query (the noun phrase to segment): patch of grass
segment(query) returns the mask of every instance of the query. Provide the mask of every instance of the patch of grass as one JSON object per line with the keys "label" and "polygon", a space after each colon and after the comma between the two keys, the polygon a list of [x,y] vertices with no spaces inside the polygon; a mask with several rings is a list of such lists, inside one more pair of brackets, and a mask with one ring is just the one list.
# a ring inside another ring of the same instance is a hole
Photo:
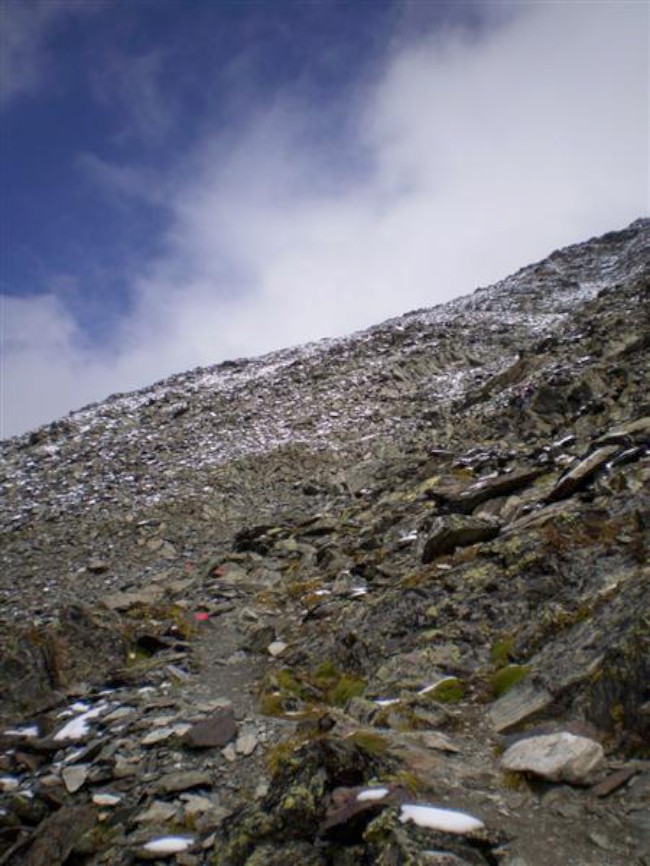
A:
{"label": "patch of grass", "polygon": [[184,608],[176,604],[137,604],[125,612],[125,618],[144,624],[151,623],[159,634],[172,634],[180,637],[184,640],[188,641],[194,637],[197,631],[196,625],[192,621]]}
{"label": "patch of grass", "polygon": [[321,589],[323,585],[323,581],[319,579],[312,579],[308,580],[295,580],[286,584],[285,589],[286,595],[292,599],[300,599],[307,595],[313,595],[315,591]]}
{"label": "patch of grass", "polygon": [[373,756],[377,757],[386,753],[389,744],[387,739],[379,734],[373,731],[362,729],[364,730],[358,730],[349,735],[349,739],[364,751]]}
{"label": "patch of grass", "polygon": [[365,681],[361,678],[347,675],[343,675],[327,693],[327,702],[333,706],[344,707],[351,698],[361,696],[365,690]]}
{"label": "patch of grass", "polygon": [[494,697],[497,698],[505,694],[516,685],[524,679],[530,673],[531,665],[509,664],[498,670],[492,675],[490,685]]}
{"label": "patch of grass", "polygon": [[265,762],[267,769],[271,775],[275,776],[284,767],[291,763],[291,760],[298,748],[305,742],[299,738],[291,738],[280,742],[268,749],[265,755]]}
{"label": "patch of grass", "polygon": [[613,705],[610,710],[610,716],[615,726],[619,726],[624,724],[625,718],[625,709],[622,703],[619,702]]}
{"label": "patch of grass", "polygon": [[315,669],[315,680],[322,679],[335,679],[339,677],[340,673],[336,665],[329,661],[324,661]]}
{"label": "patch of grass", "polygon": [[263,693],[259,702],[260,712],[265,716],[283,717],[286,713],[284,706],[282,695],[279,692]]}
{"label": "patch of grass", "polygon": [[524,775],[520,773],[512,771],[503,771],[503,784],[506,789],[513,791],[520,790],[526,786],[526,780]]}
{"label": "patch of grass", "polygon": [[514,637],[505,637],[493,644],[490,651],[491,660],[496,667],[501,667],[507,664],[511,659],[511,655],[514,644]]}
{"label": "patch of grass", "polygon": [[464,695],[464,687],[461,681],[456,677],[446,677],[427,695],[436,701],[442,703],[456,703],[462,699]]}
{"label": "patch of grass", "polygon": [[304,690],[302,685],[288,668],[284,668],[275,673],[275,681],[276,679],[278,689],[282,692],[288,693],[296,697],[302,698],[304,695]]}
{"label": "patch of grass", "polygon": [[588,618],[593,613],[596,604],[586,602],[581,604],[575,610],[567,610],[566,608],[559,606],[543,611],[540,620],[544,628],[554,633],[560,632],[577,624]]}
{"label": "patch of grass", "polygon": [[278,716],[286,715],[288,702],[302,702],[307,713],[320,704],[332,706],[343,707],[353,697],[361,696],[365,690],[365,680],[360,677],[341,671],[331,662],[325,661],[314,670],[297,673],[287,668],[277,671],[268,678],[260,698],[260,709],[263,714]]}
{"label": "patch of grass", "polygon": [[412,796],[416,796],[421,793],[426,786],[423,782],[416,774],[406,770],[401,770],[386,777],[387,782],[400,786],[406,789]]}

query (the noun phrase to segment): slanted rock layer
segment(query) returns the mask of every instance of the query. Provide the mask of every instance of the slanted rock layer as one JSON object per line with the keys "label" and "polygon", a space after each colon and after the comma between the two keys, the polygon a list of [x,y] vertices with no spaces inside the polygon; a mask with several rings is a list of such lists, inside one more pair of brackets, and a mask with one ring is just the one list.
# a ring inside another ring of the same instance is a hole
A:
{"label": "slanted rock layer", "polygon": [[194,866],[357,866],[405,864],[539,866],[646,866],[650,861],[650,573],[647,562],[650,520],[650,375],[650,221],[640,220],[626,229],[565,249],[468,298],[410,314],[348,337],[178,375],[138,393],[117,396],[3,445],[2,568],[0,575],[0,864],[126,866],[139,860]]}

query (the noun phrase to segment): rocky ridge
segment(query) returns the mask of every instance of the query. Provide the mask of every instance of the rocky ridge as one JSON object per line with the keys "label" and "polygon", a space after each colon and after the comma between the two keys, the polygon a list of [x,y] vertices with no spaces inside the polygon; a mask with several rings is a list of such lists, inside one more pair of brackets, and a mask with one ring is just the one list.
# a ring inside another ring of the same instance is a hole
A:
{"label": "rocky ridge", "polygon": [[182,374],[131,395],[119,395],[3,445],[0,691],[0,864],[129,864],[143,859],[197,866],[464,864],[615,866],[650,863],[650,591],[648,581],[650,394],[648,385],[650,220],[639,220],[626,229],[565,249],[470,297],[400,317],[353,336]]}

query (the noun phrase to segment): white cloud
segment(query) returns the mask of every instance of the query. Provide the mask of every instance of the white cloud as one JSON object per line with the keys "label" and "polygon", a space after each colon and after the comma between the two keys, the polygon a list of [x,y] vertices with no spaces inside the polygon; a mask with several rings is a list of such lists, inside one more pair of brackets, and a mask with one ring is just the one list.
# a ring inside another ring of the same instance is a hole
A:
{"label": "white cloud", "polygon": [[[349,93],[355,119],[346,135],[315,143],[310,127],[314,107],[302,106],[293,93],[259,109],[245,127],[208,137],[165,187],[173,222],[163,256],[143,264],[132,283],[132,309],[116,337],[111,356],[80,346],[62,311],[56,311],[65,346],[59,365],[35,336],[7,358],[7,426],[18,431],[91,399],[147,383],[176,370],[350,331],[416,307],[432,305],[497,279],[558,247],[626,224],[648,210],[648,89],[647,8],[634,2],[532,3],[506,9],[511,13],[481,33],[445,32],[400,45],[373,86]],[[19,392],[43,377],[46,366],[49,385],[42,407]],[[138,192],[138,179],[120,171],[114,174],[115,190]],[[363,154],[363,172],[354,170]]]}
{"label": "white cloud", "polygon": [[0,314],[2,329],[3,356],[0,362],[0,435],[10,435],[15,429],[27,429],[61,414],[64,407],[76,404],[73,346],[76,342],[74,323],[53,295],[34,298],[1,297],[0,302]]}

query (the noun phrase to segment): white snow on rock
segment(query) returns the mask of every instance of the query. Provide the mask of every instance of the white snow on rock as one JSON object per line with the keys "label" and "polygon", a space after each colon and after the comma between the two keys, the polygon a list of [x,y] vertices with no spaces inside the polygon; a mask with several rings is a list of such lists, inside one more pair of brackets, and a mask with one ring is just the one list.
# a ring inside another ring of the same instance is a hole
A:
{"label": "white snow on rock", "polygon": [[192,837],[168,836],[152,840],[143,846],[144,850],[153,854],[169,855],[179,853],[187,850],[194,841]]}
{"label": "white snow on rock", "polygon": [[88,722],[102,714],[108,707],[107,703],[102,703],[94,708],[83,712],[64,725],[54,736],[54,741],[83,739],[89,733],[89,726]]}
{"label": "white snow on rock", "polygon": [[89,730],[89,726],[84,713],[82,715],[70,721],[54,735],[54,740],[58,741],[65,740],[76,740],[84,738],[87,734]]}
{"label": "white snow on rock", "polygon": [[404,804],[401,808],[399,818],[402,823],[413,821],[416,825],[449,833],[462,835],[483,828],[484,824],[481,820],[460,811],[444,809],[428,805]]}
{"label": "white snow on rock", "polygon": [[604,761],[604,754],[602,746],[594,740],[564,732],[532,737],[520,740],[509,748],[504,754],[501,762],[504,770],[530,772],[549,781],[579,784],[589,784]]}
{"label": "white snow on rock", "polygon": [[4,734],[8,736],[17,736],[27,738],[36,738],[39,734],[39,730],[36,725],[20,728],[5,730]]}
{"label": "white snow on rock", "polygon": [[358,802],[377,801],[383,799],[388,795],[389,791],[387,788],[379,787],[364,790],[358,793],[356,798]]}

